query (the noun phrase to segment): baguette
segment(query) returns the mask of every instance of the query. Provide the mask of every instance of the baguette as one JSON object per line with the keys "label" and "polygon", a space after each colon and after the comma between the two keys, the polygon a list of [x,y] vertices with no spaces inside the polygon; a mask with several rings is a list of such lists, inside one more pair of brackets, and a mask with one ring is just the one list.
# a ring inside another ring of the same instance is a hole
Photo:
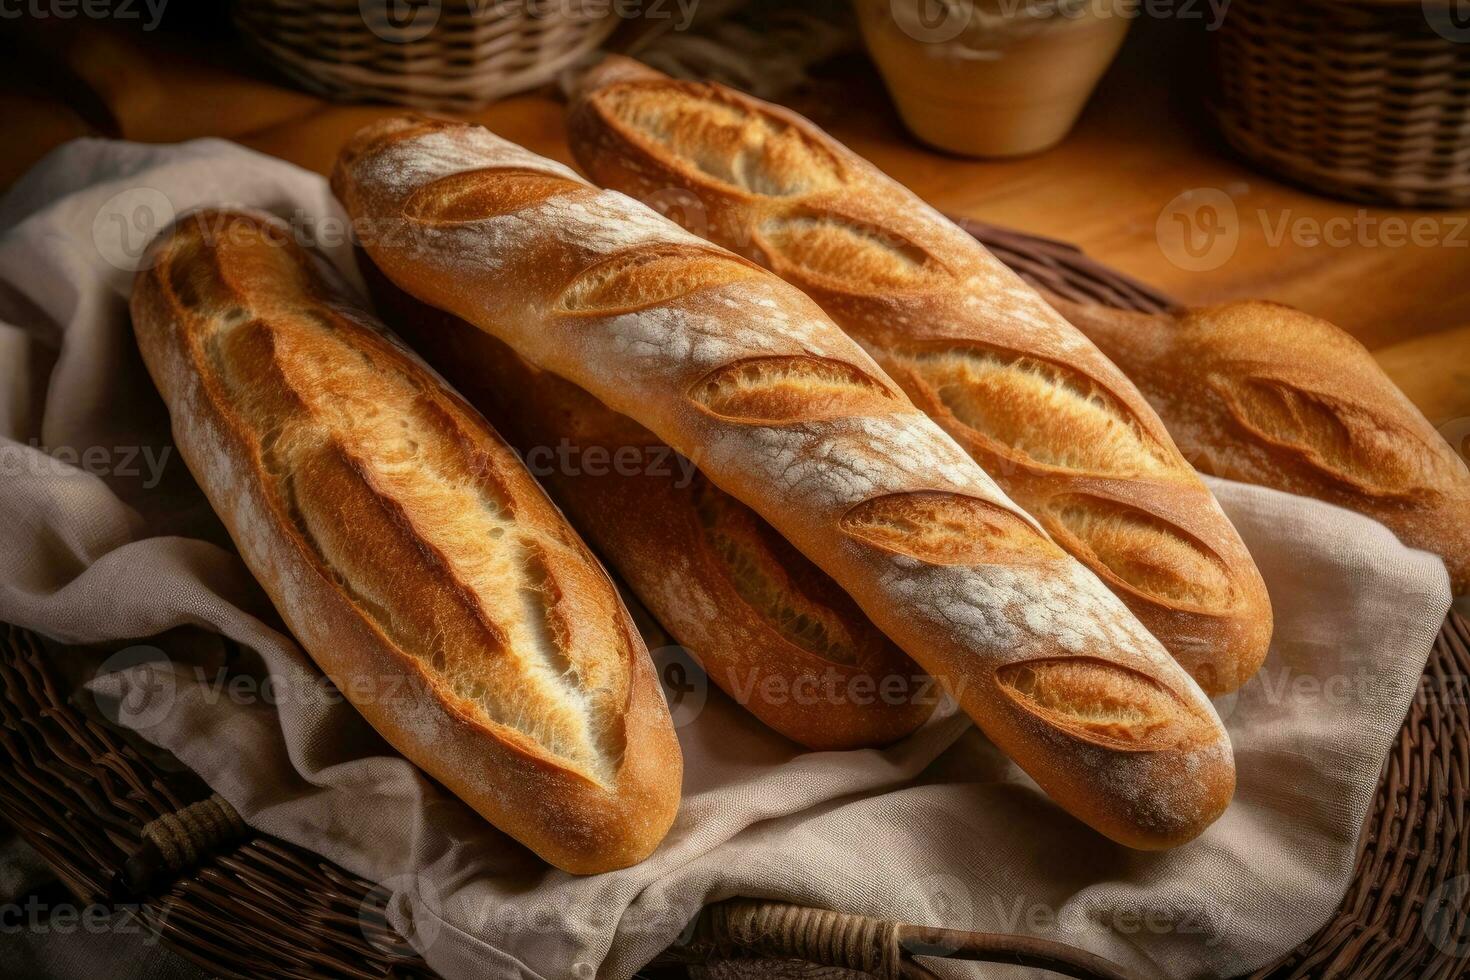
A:
{"label": "baguette", "polygon": [[1273,620],[1265,586],[1239,536],[1141,394],[1115,366],[982,245],[806,119],[721,86],[677,81],[628,59],[611,57],[588,74],[568,120],[572,152],[593,182],[665,205],[689,229],[772,269],[812,297],[1060,544],[1102,579],[1211,695],[1235,690],[1257,671],[1268,649]]}
{"label": "baguette", "polygon": [[319,666],[387,741],[498,827],[559,868],[585,874],[626,866],[646,856],[665,835],[678,806],[682,759],[651,662],[610,579],[497,434],[441,381],[355,305],[327,265],[290,241],[290,229],[267,215],[207,210],[183,218],[154,242],[154,261],[136,279],[131,308],[139,349],[169,409],[178,449],[281,616]]}
{"label": "baguette", "polygon": [[752,511],[722,491],[645,428],[611,410],[576,385],[534,367],[493,336],[404,294],[364,257],[359,263],[377,306],[399,334],[492,421],[584,534],[664,627],[695,656],[714,684],[776,731],[813,750],[841,750],[884,745],[912,732],[929,716],[938,700],[933,682],[861,613],[850,597]]}
{"label": "baguette", "polygon": [[499,337],[538,368],[568,379],[694,461],[716,486],[750,507],[847,591],[872,621],[945,686],[973,719],[1061,805],[1113,839],[1137,848],[1166,848],[1194,837],[1223,811],[1234,789],[1234,766],[1227,735],[1201,689],[1094,575],[1056,546],[809,298],[761,268],[694,237],[623,194],[595,189],[570,170],[469,125],[402,116],[369,126],[349,140],[334,168],[333,183],[376,266],[402,289]]}
{"label": "baguette", "polygon": [[1446,562],[1455,595],[1470,593],[1470,474],[1465,463],[1382,370],[1368,350],[1332,323],[1277,303],[1248,301],[1164,314],[1130,313],[1053,298],[1053,306],[1084,332],[1132,377],[1165,421],[1180,448],[1203,472],[1320,499],[1370,516],[1389,527],[1407,545],[1437,553]]}

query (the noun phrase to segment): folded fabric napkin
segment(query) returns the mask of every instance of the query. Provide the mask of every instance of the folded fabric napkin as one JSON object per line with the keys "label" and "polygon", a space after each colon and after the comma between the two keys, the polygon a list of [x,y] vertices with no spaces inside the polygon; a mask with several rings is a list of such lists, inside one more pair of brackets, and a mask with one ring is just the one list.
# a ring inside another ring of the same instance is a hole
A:
{"label": "folded fabric napkin", "polygon": [[[321,177],[218,140],[163,147],[83,139],[53,151],[0,204],[0,618],[72,643],[158,638],[109,659],[89,684],[125,722],[199,774],[256,828],[307,847],[392,890],[391,920],[445,977],[625,978],[679,937],[704,903],[743,894],[966,930],[1030,933],[1082,946],[1147,977],[1231,976],[1273,960],[1308,936],[1334,911],[1349,882],[1355,847],[1385,754],[1411,701],[1450,593],[1440,560],[1402,546],[1377,523],[1318,502],[1228,482],[1210,483],[1260,565],[1276,609],[1276,639],[1261,675],[1217,704],[1233,738],[1240,779],[1234,805],[1201,839],[1169,853],[1139,854],[1114,845],[1064,814],[961,716],[945,710],[916,734],[884,751],[809,753],[763,727],[697,675],[675,693],[685,767],[683,808],[668,838],[650,859],[625,871],[581,879],[550,869],[398,757],[321,678],[252,581],[170,443],[167,414],[136,353],[126,310],[132,275],[148,236],[189,207],[238,203],[277,212],[356,280],[342,216]],[[167,689],[140,701],[129,696],[147,671]],[[220,633],[248,652],[220,665]],[[984,976],[983,967],[946,964],[941,976]],[[167,655],[167,670],[127,665]]]}

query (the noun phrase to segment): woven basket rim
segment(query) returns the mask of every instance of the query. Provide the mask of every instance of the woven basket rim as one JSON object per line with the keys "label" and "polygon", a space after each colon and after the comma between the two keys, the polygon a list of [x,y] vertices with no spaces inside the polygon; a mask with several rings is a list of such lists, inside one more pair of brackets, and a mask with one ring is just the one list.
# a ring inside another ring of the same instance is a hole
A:
{"label": "woven basket rim", "polygon": [[[1235,3],[1213,40],[1216,91],[1206,104],[1227,145],[1260,167],[1321,193],[1372,203],[1428,208],[1470,206],[1470,44],[1451,35],[1418,0],[1247,0]],[[1344,8],[1356,11],[1352,17],[1338,16]]]}
{"label": "woven basket rim", "polygon": [[[162,869],[146,828],[207,798],[208,790],[182,791],[118,734],[87,718],[62,693],[35,638],[21,630],[0,628],[0,815],[16,827],[81,901],[138,901],[141,922],[172,949],[206,969],[223,976],[431,977],[426,964],[386,922],[382,890],[303,849],[262,835],[223,845],[190,870]],[[1470,708],[1449,678],[1470,676],[1470,624],[1451,611],[1426,668],[1425,680],[1388,756],[1360,839],[1353,883],[1337,914],[1295,952],[1251,977],[1314,977],[1356,969],[1361,976],[1451,975],[1448,958],[1427,945],[1435,889],[1453,876],[1469,874],[1470,830],[1463,813],[1470,754]],[[1016,937],[936,930],[751,899],[705,909],[689,945],[665,952],[656,963],[688,963],[691,957],[755,956],[874,966],[904,977],[933,977],[915,958],[949,949],[952,955],[1047,966],[1081,977],[1117,978],[1117,968],[1081,950]],[[1116,272],[1063,242],[959,219],[960,223],[1028,281],[1065,298],[1145,312],[1167,311],[1175,305],[1167,295]],[[274,921],[272,929],[242,930],[240,922]]]}
{"label": "woven basket rim", "polygon": [[[160,883],[145,865],[158,861],[158,850],[148,848],[150,829],[170,816],[223,803],[207,790],[191,805],[131,745],[81,713],[51,676],[48,656],[32,634],[0,625],[0,814],[45,858],[76,897],[88,903],[126,901],[151,934],[195,964],[222,976],[434,977],[425,963],[387,923],[383,890],[304,849],[261,835],[220,833],[218,850],[200,856],[197,868],[164,868],[178,877]],[[1376,799],[1360,837],[1353,885],[1335,917],[1292,955],[1251,975],[1251,980],[1273,977],[1456,975],[1453,957],[1397,959],[1427,945],[1436,895],[1452,875],[1465,875],[1470,835],[1462,814],[1425,791],[1455,779],[1455,797],[1463,807],[1470,721],[1463,695],[1442,704],[1434,701],[1470,672],[1470,624],[1451,609],[1425,671],[1425,682],[1384,765]],[[870,970],[878,977],[933,978],[914,958],[936,956],[1031,965],[1087,980],[1119,980],[1125,973],[1105,960],[1057,942],[923,927],[757,899],[733,899],[706,907],[686,942],[658,956],[655,966],[752,957]],[[1426,835],[1415,847],[1403,839],[1405,824]],[[1435,844],[1435,835],[1458,844],[1452,854]],[[256,931],[240,928],[241,922],[262,924]]]}
{"label": "woven basket rim", "polygon": [[470,2],[467,12],[448,13],[447,4],[427,33],[397,40],[371,28],[353,0],[232,0],[232,18],[245,40],[272,67],[309,90],[333,99],[386,102],[423,108],[466,111],[552,82],[561,71],[599,47],[620,25],[612,2],[600,4],[601,10],[573,13],[562,4],[554,16],[517,13],[504,5]]}

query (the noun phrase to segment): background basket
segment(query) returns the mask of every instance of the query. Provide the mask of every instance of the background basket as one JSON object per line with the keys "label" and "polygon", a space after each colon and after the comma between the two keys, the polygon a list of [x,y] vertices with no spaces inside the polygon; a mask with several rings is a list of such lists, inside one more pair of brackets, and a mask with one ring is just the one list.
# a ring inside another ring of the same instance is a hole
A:
{"label": "background basket", "polygon": [[499,98],[550,82],[560,70],[600,45],[618,24],[609,0],[431,0],[413,5],[392,0],[233,0],[232,16],[241,33],[270,63],[308,89],[336,100],[385,102],[450,111],[471,111]]}
{"label": "background basket", "polygon": [[1211,108],[1227,142],[1255,163],[1318,191],[1355,200],[1418,207],[1470,206],[1470,19],[1456,13],[1456,0],[1233,0],[1215,39],[1217,87]]}
{"label": "background basket", "polygon": [[[304,849],[246,827],[224,801],[176,763],[163,767],[77,701],[52,671],[56,660],[33,634],[0,624],[0,816],[16,828],[81,903],[120,906],[163,942],[216,977],[427,978],[434,973],[385,919],[386,892]],[[1470,625],[1452,611],[1435,641],[1421,685],[1386,761],[1361,839],[1352,884],[1338,913],[1290,955],[1250,978],[1451,979],[1466,974],[1470,901],[1470,709],[1464,684],[1470,675]],[[1090,980],[1119,980],[1118,968],[1084,951],[1024,936],[989,935],[921,927],[763,900],[737,899],[706,907],[687,940],[662,954],[640,975],[649,979],[782,977],[831,980],[866,975],[886,980],[933,980],[924,962],[935,956],[1031,965]],[[1029,282],[1070,299],[1151,313],[1173,306],[1166,295],[1107,268],[1066,243],[963,220],[961,224]]]}

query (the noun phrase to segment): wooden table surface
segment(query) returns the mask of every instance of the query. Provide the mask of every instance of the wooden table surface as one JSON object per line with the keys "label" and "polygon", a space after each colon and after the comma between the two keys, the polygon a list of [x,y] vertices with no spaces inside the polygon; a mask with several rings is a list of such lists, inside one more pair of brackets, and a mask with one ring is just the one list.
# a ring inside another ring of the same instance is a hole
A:
{"label": "wooden table surface", "polygon": [[[1197,86],[1199,54],[1172,24],[1141,22],[1073,134],[1060,147],[1033,157],[1005,162],[968,161],[923,148],[906,134],[872,69],[860,57],[845,58],[796,103],[833,133],[941,209],[1074,242],[1101,259],[1192,304],[1249,297],[1281,301],[1327,317],[1360,339],[1437,426],[1470,427],[1470,211],[1435,212],[1366,207],[1321,197],[1266,176],[1228,154],[1211,133]],[[49,148],[74,135],[99,133],[146,141],[172,141],[201,136],[223,136],[318,171],[327,171],[340,143],[357,127],[392,108],[331,105],[274,81],[227,43],[132,33],[88,24],[36,28],[19,47],[24,66],[0,83],[0,115],[7,138],[0,147],[0,185],[7,184]],[[560,103],[548,93],[510,98],[474,115],[497,132],[546,155],[567,160]],[[1223,240],[1203,258],[1184,249],[1180,229],[1190,230],[1198,247]]]}

